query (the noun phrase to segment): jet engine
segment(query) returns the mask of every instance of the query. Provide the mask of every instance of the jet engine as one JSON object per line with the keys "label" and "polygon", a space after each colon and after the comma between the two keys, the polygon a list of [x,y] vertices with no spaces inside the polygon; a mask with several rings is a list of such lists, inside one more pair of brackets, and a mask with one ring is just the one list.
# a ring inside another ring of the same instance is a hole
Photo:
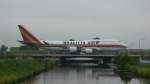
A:
{"label": "jet engine", "polygon": [[86,53],[93,53],[93,49],[87,48],[86,47],[83,51]]}
{"label": "jet engine", "polygon": [[72,52],[77,52],[78,50],[78,48],[76,47],[69,47],[69,51]]}

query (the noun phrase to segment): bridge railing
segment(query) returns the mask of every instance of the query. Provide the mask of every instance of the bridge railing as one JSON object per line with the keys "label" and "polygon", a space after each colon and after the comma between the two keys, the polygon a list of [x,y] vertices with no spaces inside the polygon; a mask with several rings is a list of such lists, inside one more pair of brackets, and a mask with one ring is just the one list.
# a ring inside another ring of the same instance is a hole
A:
{"label": "bridge railing", "polygon": [[[26,57],[35,56],[48,56],[52,57],[59,56],[111,56],[111,57],[116,55],[108,55],[94,54],[81,54],[83,55],[77,54],[50,54],[46,53],[42,54],[34,53],[17,53],[13,55],[18,56],[28,56]],[[140,55],[130,55],[128,56],[135,57],[143,57]]]}

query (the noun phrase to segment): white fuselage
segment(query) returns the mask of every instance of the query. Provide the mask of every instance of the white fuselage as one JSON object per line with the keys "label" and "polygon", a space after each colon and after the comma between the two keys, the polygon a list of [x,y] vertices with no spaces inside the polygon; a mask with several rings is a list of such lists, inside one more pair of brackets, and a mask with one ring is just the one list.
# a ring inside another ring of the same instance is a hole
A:
{"label": "white fuselage", "polygon": [[76,41],[41,41],[48,44],[49,46],[54,47],[72,47],[87,48],[125,48],[128,46],[120,41],[116,40],[107,40],[101,39],[103,40],[90,40]]}

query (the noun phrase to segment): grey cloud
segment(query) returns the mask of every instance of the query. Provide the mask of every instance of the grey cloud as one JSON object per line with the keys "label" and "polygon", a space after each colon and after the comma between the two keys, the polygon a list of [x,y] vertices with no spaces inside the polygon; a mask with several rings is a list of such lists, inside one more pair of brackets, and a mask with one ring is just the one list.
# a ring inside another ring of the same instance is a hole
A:
{"label": "grey cloud", "polygon": [[10,42],[6,43],[12,46],[15,44],[15,46],[17,45],[15,41],[22,38],[21,37],[17,27],[18,24],[25,24],[28,28],[31,31],[37,36],[42,39],[57,40],[67,40],[70,38],[81,39],[89,39],[94,37],[95,36],[99,36],[105,38],[114,38],[122,40],[127,43],[130,47],[131,48],[138,48],[138,40],[143,37],[146,37],[146,39],[142,41],[142,44],[143,48],[150,48],[149,41],[150,43],[150,37],[149,39],[150,34],[149,30],[150,24],[150,4],[149,6],[150,0],[0,0],[0,22],[1,20],[0,27],[0,37],[1,39],[0,44],[4,43],[7,39],[14,41],[14,44],[10,44],[13,42]]}

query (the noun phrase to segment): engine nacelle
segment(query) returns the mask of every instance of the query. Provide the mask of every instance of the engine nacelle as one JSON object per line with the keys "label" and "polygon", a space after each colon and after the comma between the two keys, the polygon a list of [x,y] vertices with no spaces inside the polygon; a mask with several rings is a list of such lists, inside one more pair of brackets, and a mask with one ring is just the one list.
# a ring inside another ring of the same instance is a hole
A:
{"label": "engine nacelle", "polygon": [[69,47],[69,51],[72,52],[77,52],[78,48],[76,47]]}
{"label": "engine nacelle", "polygon": [[88,53],[93,53],[93,49],[87,48],[83,50],[85,51],[83,52]]}

